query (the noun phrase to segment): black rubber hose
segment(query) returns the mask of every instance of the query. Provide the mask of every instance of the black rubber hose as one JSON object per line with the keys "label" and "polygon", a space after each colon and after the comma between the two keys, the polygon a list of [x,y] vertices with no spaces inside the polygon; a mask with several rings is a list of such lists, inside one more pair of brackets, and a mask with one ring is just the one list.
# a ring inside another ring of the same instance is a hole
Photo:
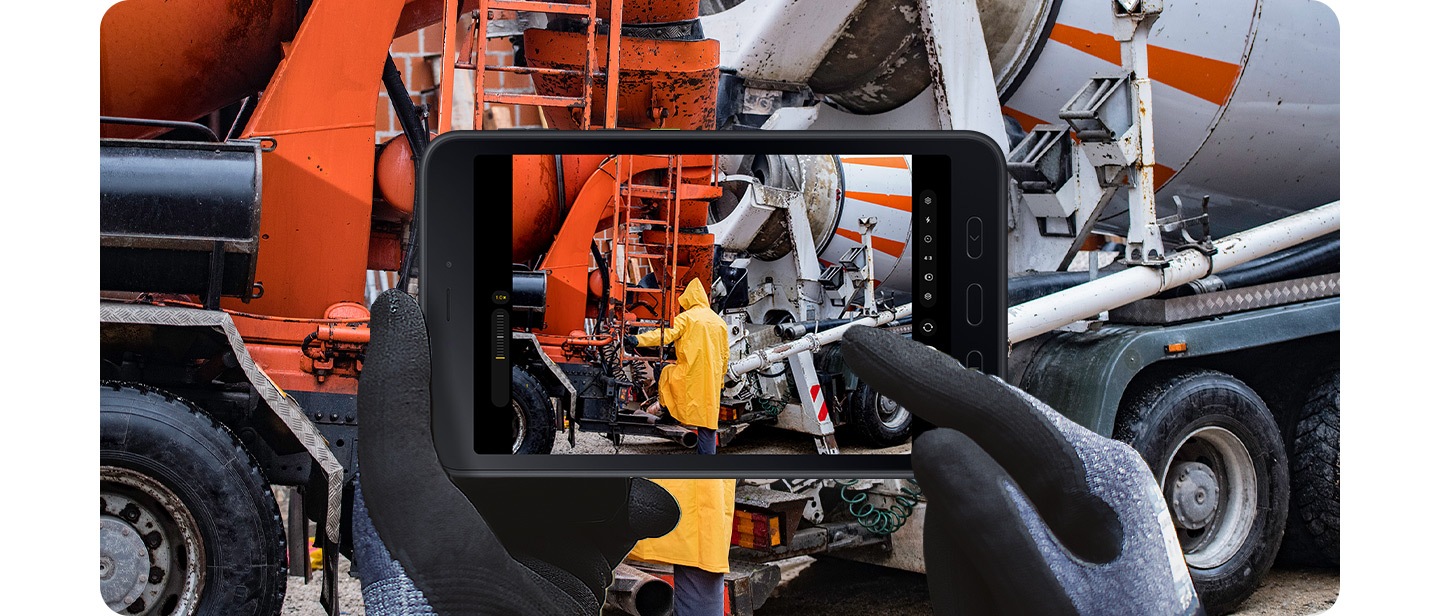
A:
{"label": "black rubber hose", "polygon": [[[1240,266],[1162,293],[1157,297],[1166,298],[1194,295],[1198,292],[1209,292],[1339,271],[1339,235],[1335,234],[1320,238],[1262,257]],[[1013,277],[1008,280],[1008,306],[1014,306],[1091,281],[1089,272],[1046,272]],[[1100,278],[1123,269],[1113,266],[1099,271]]]}
{"label": "black rubber hose", "polygon": [[421,212],[419,206],[419,176],[421,160],[429,144],[429,133],[420,116],[418,109],[410,97],[408,89],[392,56],[387,54],[387,59],[382,76],[382,81],[411,150],[411,156],[415,172],[415,202],[417,206],[414,210],[411,221],[411,230],[404,249],[396,287],[403,292],[407,292],[410,275],[413,269],[414,259],[418,245],[418,232]]}
{"label": "black rubber hose", "polygon": [[[601,306],[598,314],[598,323],[604,323],[608,322],[608,315],[610,300],[610,274],[607,262],[603,255],[600,251],[597,243],[592,240],[591,248],[591,253],[597,264],[602,276]],[[623,332],[618,332],[617,335],[623,335]]]}
{"label": "black rubber hose", "polygon": [[[1008,306],[1014,306],[1082,284],[1091,280],[1088,272],[1046,272],[1013,277],[1008,279]],[[1101,270],[1100,277],[1106,275],[1111,272]]]}
{"label": "black rubber hose", "polygon": [[1292,248],[1275,258],[1242,266],[1191,282],[1161,294],[1161,298],[1180,297],[1269,283],[1285,280],[1338,272],[1340,264],[1340,244],[1338,235],[1318,240]]}

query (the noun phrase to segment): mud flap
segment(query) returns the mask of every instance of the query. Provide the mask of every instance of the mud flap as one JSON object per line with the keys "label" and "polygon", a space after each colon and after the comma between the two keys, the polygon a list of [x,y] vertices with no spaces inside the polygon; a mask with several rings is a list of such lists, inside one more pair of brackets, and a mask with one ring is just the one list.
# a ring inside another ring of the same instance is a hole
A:
{"label": "mud flap", "polygon": [[[323,437],[305,415],[299,404],[275,385],[251,357],[229,314],[218,311],[144,304],[131,304],[101,301],[100,306],[100,322],[177,327],[211,328],[225,335],[240,367],[265,404],[304,448],[325,475],[327,487],[324,532],[326,546],[338,545],[343,487],[343,468]],[[327,569],[334,550],[326,549]]]}

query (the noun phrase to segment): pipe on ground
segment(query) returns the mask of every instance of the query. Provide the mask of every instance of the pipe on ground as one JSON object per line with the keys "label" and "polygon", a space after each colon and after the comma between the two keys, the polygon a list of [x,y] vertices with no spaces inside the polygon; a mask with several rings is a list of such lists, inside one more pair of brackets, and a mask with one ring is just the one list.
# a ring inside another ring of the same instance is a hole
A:
{"label": "pipe on ground", "polygon": [[698,445],[698,436],[696,432],[687,429],[672,425],[664,424],[660,424],[656,426],[661,436],[685,447],[693,449]]}
{"label": "pipe on ground", "polygon": [[605,602],[606,606],[623,611],[633,616],[668,616],[673,613],[673,588],[663,580],[626,564],[621,564],[614,570],[614,581],[608,591]]}

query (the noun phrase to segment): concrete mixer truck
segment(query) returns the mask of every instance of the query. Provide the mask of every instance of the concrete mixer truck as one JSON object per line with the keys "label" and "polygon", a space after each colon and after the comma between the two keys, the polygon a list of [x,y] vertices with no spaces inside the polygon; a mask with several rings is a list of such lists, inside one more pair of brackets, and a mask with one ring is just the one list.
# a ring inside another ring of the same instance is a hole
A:
{"label": "concrete mixer truck", "polygon": [[[1010,155],[1011,380],[1093,430],[1129,441],[1148,459],[1163,487],[1198,587],[1210,611],[1223,612],[1253,591],[1285,538],[1295,552],[1333,559],[1338,547],[1338,48],[1333,14],[1306,0],[1155,1],[693,0],[525,2],[513,0],[229,0],[221,4],[127,0],[107,13],[101,28],[101,595],[112,610],[137,614],[271,614],[281,609],[287,571],[307,575],[305,520],[317,522],[315,542],[324,549],[322,602],[333,612],[337,559],[345,545],[356,436],[355,393],[367,341],[366,271],[394,271],[402,288],[413,288],[414,170],[432,134],[463,125],[488,105],[534,105],[555,128],[844,129],[971,129],[991,135]],[[676,185],[674,211],[700,239],[666,241],[676,262],[723,283],[731,269],[796,266],[752,257],[770,251],[809,261],[885,237],[859,224],[863,198],[820,192],[794,201],[811,223],[812,255],[743,214],[772,188],[801,193],[852,172],[855,162],[821,157],[655,161]],[[918,570],[924,501],[909,485],[874,482],[783,482],[749,486],[739,516],[784,535],[744,549],[757,560],[826,551]],[[797,374],[783,353],[797,341],[823,356],[842,327],[886,325],[880,305],[861,323],[851,313],[825,316],[845,323],[806,330],[804,307],[772,324],[753,302],[735,313],[736,325],[754,333],[732,367],[729,401],[752,408],[817,375]],[[575,266],[574,300],[561,303],[579,325],[562,332],[533,332],[534,362],[601,351],[586,323],[601,302],[612,253],[595,248],[599,224],[574,241],[544,245],[547,257],[560,249]],[[418,107],[405,86],[415,70],[386,58],[392,39],[432,24],[444,47],[434,67],[436,103]],[[903,435],[904,410],[842,378],[828,403],[857,424],[865,404]],[[551,428],[580,424],[558,366],[529,374],[555,384],[535,406]],[[600,161],[551,161],[552,174],[531,177],[569,203]],[[376,146],[376,99],[385,91],[404,134]],[[876,281],[908,266],[900,237],[900,248],[875,254]],[[485,77],[501,73],[531,77],[534,94],[494,90]],[[492,65],[483,51],[492,38],[515,43],[515,65]],[[270,486],[298,487],[284,529]],[[908,514],[879,521],[846,503]],[[716,244],[749,261],[714,262]],[[797,425],[826,450],[826,430]]]}

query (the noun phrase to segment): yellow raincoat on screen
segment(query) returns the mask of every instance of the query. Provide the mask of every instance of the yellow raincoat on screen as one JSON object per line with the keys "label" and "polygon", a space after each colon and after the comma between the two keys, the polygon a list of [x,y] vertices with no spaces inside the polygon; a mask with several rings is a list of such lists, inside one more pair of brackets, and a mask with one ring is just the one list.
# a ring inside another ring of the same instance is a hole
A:
{"label": "yellow raincoat on screen", "polygon": [[695,567],[714,573],[725,573],[729,571],[728,558],[733,525],[736,481],[729,479],[653,479],[675,497],[681,513],[677,527],[662,537],[639,541],[629,556],[638,560]]}
{"label": "yellow raincoat on screen", "polygon": [[717,429],[720,399],[729,358],[727,325],[709,306],[709,295],[699,279],[692,279],[680,297],[678,302],[684,311],[675,317],[670,328],[650,330],[637,336],[637,345],[645,347],[659,346],[663,343],[674,343],[677,362],[664,368],[659,379],[660,402],[675,420],[685,425]]}

